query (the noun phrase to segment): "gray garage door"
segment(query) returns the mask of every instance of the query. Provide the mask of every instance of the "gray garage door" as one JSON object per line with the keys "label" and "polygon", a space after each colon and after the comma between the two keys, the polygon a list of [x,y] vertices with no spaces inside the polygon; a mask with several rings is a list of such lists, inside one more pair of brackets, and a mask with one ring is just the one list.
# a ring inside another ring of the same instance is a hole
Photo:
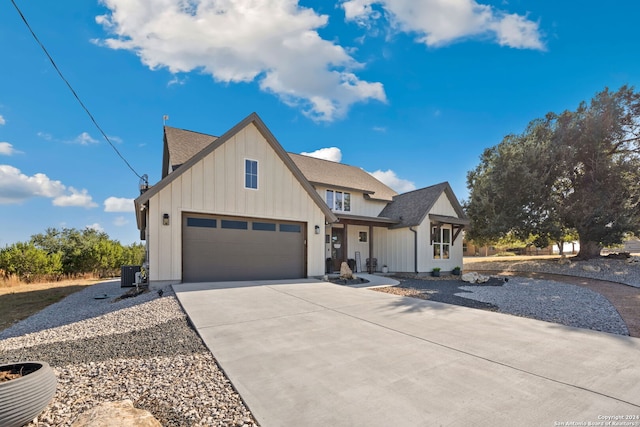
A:
{"label": "gray garage door", "polygon": [[305,241],[306,229],[304,223],[194,214],[183,214],[183,282],[301,278],[306,276],[305,266],[306,254]]}

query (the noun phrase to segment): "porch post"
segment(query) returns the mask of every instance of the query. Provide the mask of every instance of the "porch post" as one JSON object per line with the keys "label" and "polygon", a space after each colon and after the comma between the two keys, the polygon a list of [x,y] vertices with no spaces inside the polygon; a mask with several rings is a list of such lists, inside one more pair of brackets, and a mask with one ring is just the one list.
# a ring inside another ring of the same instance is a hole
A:
{"label": "porch post", "polygon": [[344,247],[343,252],[343,258],[341,262],[347,262],[348,258],[348,225],[345,221],[344,225],[343,238],[343,243]]}
{"label": "porch post", "polygon": [[369,263],[368,272],[369,274],[373,274],[373,226],[369,224],[369,257],[368,257],[370,261]]}

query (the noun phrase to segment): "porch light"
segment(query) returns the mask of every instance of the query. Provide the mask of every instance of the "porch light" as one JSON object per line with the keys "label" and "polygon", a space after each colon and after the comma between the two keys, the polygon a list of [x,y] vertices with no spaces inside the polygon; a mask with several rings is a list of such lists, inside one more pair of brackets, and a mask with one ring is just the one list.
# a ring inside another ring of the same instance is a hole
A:
{"label": "porch light", "polygon": [[168,213],[164,213],[162,219],[162,224],[166,226],[168,226],[170,224],[169,215]]}
{"label": "porch light", "polygon": [[315,225],[315,234],[320,234],[320,227],[319,225]]}

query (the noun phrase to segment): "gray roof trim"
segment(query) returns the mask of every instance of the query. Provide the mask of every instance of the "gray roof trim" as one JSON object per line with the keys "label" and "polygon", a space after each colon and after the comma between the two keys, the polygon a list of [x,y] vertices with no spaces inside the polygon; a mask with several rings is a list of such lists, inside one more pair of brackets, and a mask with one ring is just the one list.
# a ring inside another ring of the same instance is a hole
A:
{"label": "gray roof trim", "polygon": [[372,222],[380,223],[388,225],[398,224],[399,221],[390,218],[382,217],[375,217],[355,215],[336,213],[339,223],[342,219],[349,220]]}
{"label": "gray roof trim", "polygon": [[401,228],[421,225],[441,195],[445,193],[456,213],[458,218],[467,219],[467,218],[460,204],[457,200],[448,182],[443,182],[438,184],[398,195],[394,197],[392,202],[387,205],[379,215],[394,218],[398,218],[400,223],[390,228]]}
{"label": "gray roof trim", "polygon": [[[213,141],[207,146],[173,172],[166,176],[144,193],[135,199],[136,213],[140,212],[141,206],[148,202],[150,198],[158,193],[195,164],[214,151],[250,124],[253,123],[266,140],[291,171],[303,187],[320,208],[330,222],[336,222],[337,218],[292,160],[258,115],[254,112],[241,121],[223,135]],[[140,220],[137,225],[141,225]]]}
{"label": "gray roof trim", "polygon": [[447,224],[466,225],[470,225],[470,220],[465,218],[460,218],[449,216],[433,214],[429,214],[430,220],[441,223]]}

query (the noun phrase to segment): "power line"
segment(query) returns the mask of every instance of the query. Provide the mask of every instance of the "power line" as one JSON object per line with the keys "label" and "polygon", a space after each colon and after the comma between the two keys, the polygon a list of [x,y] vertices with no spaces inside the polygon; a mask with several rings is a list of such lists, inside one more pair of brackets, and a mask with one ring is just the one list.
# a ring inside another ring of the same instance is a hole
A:
{"label": "power line", "polygon": [[51,56],[43,44],[39,39],[33,30],[20,9],[14,0],[11,0],[11,2],[20,16],[22,20],[37,43],[41,48],[62,80],[63,80],[75,98],[87,114],[95,126],[116,153],[124,162],[131,171],[141,180],[146,180],[146,175],[142,176],[136,172],[134,168],[131,165],[119,151],[111,141],[107,135],[100,126],[92,114],[81,100],[76,92],[68,81],[64,76]]}

